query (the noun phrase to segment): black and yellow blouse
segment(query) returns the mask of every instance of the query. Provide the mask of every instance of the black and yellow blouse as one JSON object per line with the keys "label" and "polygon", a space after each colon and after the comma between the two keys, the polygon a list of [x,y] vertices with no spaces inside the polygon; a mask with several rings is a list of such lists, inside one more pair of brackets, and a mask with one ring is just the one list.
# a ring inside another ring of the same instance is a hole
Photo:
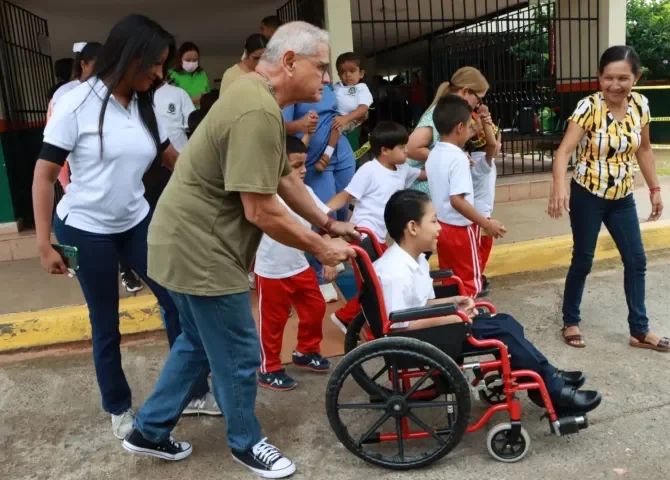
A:
{"label": "black and yellow blouse", "polygon": [[581,100],[570,119],[584,129],[585,133],[575,153],[575,163],[574,180],[596,196],[610,200],[621,199],[633,191],[633,164],[634,156],[641,144],[642,138],[641,133],[643,128],[649,124],[651,117],[647,99],[635,91],[630,95],[627,113],[623,121],[617,121],[609,110],[602,93],[598,92]]}

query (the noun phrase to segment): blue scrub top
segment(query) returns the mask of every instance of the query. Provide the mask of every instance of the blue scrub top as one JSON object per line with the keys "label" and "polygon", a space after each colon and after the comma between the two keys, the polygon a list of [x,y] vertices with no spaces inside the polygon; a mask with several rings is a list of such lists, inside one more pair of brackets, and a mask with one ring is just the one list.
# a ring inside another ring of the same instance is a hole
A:
{"label": "blue scrub top", "polygon": [[[316,111],[319,116],[316,132],[312,136],[308,147],[307,168],[311,167],[320,160],[328,144],[334,119],[337,115],[337,100],[332,85],[326,85],[320,102],[314,103],[301,103],[290,106],[283,109],[283,114],[285,121],[290,122],[298,120],[312,110]],[[329,165],[326,170],[333,170],[337,167],[350,163],[355,166],[355,159],[353,151],[346,137],[342,135],[339,140],[332,157]],[[301,132],[297,137],[303,137]]]}

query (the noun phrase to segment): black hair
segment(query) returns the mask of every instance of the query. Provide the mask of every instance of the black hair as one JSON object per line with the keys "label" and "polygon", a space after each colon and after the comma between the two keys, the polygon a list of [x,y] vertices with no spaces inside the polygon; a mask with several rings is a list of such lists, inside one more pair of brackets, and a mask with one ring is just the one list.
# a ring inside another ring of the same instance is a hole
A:
{"label": "black hair", "polygon": [[417,190],[406,189],[395,192],[390,198],[385,206],[384,215],[385,224],[390,237],[397,243],[403,242],[405,228],[410,221],[420,222],[425,213],[425,208],[431,201],[429,196],[425,193]]}
{"label": "black hair", "polygon": [[193,134],[204,118],[207,113],[200,110],[194,110],[189,116],[187,120],[188,128],[190,133],[189,137]]}
{"label": "black hair", "polygon": [[96,60],[102,50],[103,45],[97,42],[91,42],[86,44],[82,50],[77,55],[73,64],[72,73],[72,79],[81,79],[83,72],[81,65],[81,62],[88,63],[94,60]]}
{"label": "black hair", "polygon": [[[174,54],[175,48],[174,37],[166,31],[157,23],[145,16],[133,14],[122,19],[113,26],[95,64],[93,75],[104,81],[107,87],[107,91],[103,100],[99,118],[99,129],[101,157],[103,152],[103,127],[106,108],[113,91],[117,87],[136,61],[139,60],[136,73],[145,72],[155,66],[167,48],[168,52],[167,63]],[[155,86],[144,92],[136,92],[139,114],[144,125],[151,135],[158,149],[160,145],[157,121],[153,106]]]}
{"label": "black hair", "polygon": [[642,71],[641,61],[639,56],[633,47],[622,45],[609,47],[602,55],[599,64],[599,72],[602,74],[607,66],[611,63],[622,61],[627,61],[629,64],[634,75],[638,75]]}
{"label": "black hair", "polygon": [[[190,41],[186,41],[181,44],[175,56],[175,71],[181,73],[186,72],[183,68],[182,59],[184,55],[188,52],[193,51],[197,52],[199,58],[200,56],[200,50],[198,46],[194,43]],[[200,64],[197,69],[192,73],[196,73],[202,71]]]}
{"label": "black hair", "polygon": [[286,135],[286,146],[287,154],[303,153],[307,153],[307,148],[305,144],[301,140],[296,137],[292,135]]}
{"label": "black hair", "polygon": [[74,62],[74,59],[70,58],[62,58],[55,61],[54,66],[54,71],[57,82],[66,82],[70,80]]}
{"label": "black hair", "polygon": [[200,100],[200,110],[205,114],[207,114],[219,97],[218,93],[210,91],[209,93],[203,94]]}
{"label": "black hair", "polygon": [[450,94],[441,98],[437,103],[433,113],[433,122],[437,131],[441,135],[448,135],[461,123],[467,124],[471,121],[473,109],[467,101],[459,96]]}
{"label": "black hair", "polygon": [[380,156],[383,148],[393,149],[399,145],[406,145],[408,141],[409,135],[407,129],[403,126],[395,122],[389,121],[380,121],[370,134],[370,142],[371,150],[376,157]]}
{"label": "black hair", "polygon": [[271,28],[278,29],[282,24],[282,23],[278,16],[274,15],[272,16],[268,16],[262,19],[261,22],[264,25]]}
{"label": "black hair", "polygon": [[355,63],[358,67],[362,69],[361,64],[362,64],[362,60],[361,56],[353,52],[345,52],[337,57],[336,64],[336,69],[339,71],[340,66],[346,62],[351,62]]}
{"label": "black hair", "polygon": [[268,43],[268,39],[263,35],[258,33],[254,33],[248,37],[245,42],[244,48],[247,54],[252,54],[251,53],[260,49],[265,49]]}

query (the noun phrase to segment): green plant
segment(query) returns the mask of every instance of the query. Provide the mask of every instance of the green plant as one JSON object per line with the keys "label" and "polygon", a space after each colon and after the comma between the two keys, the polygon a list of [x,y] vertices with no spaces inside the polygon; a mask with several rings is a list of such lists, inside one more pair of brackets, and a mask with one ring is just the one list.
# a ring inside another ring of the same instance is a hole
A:
{"label": "green plant", "polygon": [[668,79],[670,75],[670,0],[627,0],[627,44],[635,48],[641,58],[645,79]]}

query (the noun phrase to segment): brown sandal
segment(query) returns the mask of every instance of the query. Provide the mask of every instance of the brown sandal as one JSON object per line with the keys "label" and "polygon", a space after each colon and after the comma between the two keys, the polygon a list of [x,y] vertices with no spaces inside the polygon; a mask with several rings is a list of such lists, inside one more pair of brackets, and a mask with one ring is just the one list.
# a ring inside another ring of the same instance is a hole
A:
{"label": "brown sandal", "polygon": [[[576,348],[585,348],[585,344],[583,335],[579,334],[565,336],[564,332],[572,326],[563,326],[561,330],[563,337],[565,343],[569,346]],[[583,342],[581,343],[572,343],[574,342]]]}
{"label": "brown sandal", "polygon": [[656,345],[651,343],[646,340],[647,334],[632,336],[632,338],[629,345],[635,348],[639,348],[648,349],[660,352],[670,352],[670,340],[666,337],[661,337]]}

